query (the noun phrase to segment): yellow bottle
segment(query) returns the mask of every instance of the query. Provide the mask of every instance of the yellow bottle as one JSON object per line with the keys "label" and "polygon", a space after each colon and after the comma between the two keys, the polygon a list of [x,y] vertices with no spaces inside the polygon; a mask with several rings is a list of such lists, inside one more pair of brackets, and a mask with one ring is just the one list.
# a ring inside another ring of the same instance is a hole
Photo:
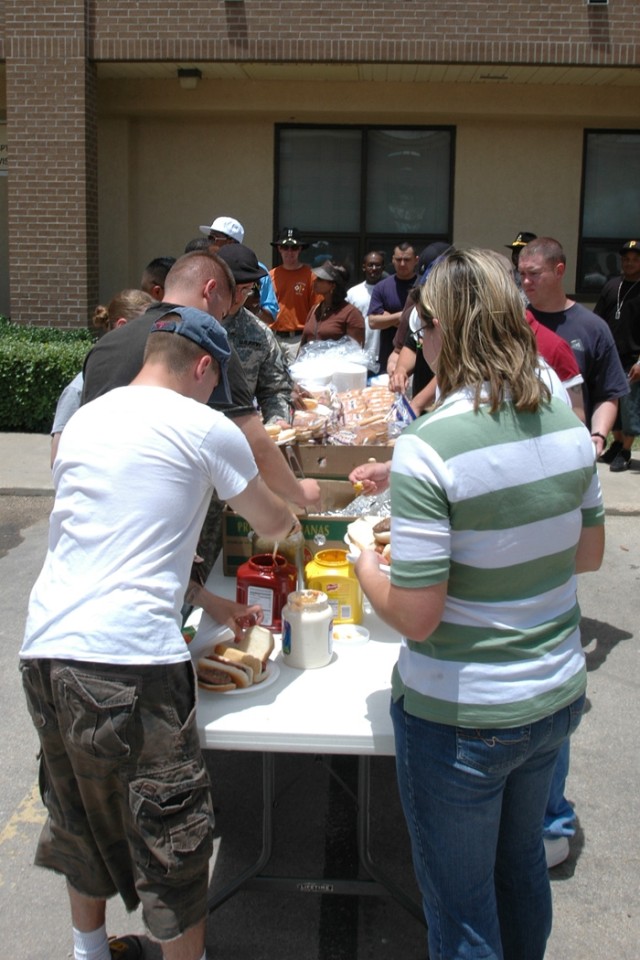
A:
{"label": "yellow bottle", "polygon": [[361,623],[363,612],[363,598],[361,589],[352,565],[347,559],[347,551],[339,549],[320,550],[305,567],[305,577],[308,589],[319,590],[326,594],[332,609],[335,623]]}

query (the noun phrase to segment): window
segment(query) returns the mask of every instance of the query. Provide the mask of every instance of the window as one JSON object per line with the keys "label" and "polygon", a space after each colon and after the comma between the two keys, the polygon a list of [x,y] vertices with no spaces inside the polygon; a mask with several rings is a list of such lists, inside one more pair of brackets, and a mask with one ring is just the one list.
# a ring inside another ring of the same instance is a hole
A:
{"label": "window", "polygon": [[637,212],[640,207],[640,131],[586,130],[584,147],[582,205],[576,288],[579,295],[595,299],[605,281],[620,273],[619,247],[629,239],[638,239],[638,219]]}
{"label": "window", "polygon": [[301,258],[313,265],[330,257],[349,266],[355,284],[359,278],[359,267],[366,252],[372,249],[384,250],[388,270],[394,245],[403,240],[411,240],[418,252],[432,240],[450,240],[452,235],[454,134],[453,127],[302,126],[280,125],[276,129],[275,231],[287,226],[296,226],[311,244]]}

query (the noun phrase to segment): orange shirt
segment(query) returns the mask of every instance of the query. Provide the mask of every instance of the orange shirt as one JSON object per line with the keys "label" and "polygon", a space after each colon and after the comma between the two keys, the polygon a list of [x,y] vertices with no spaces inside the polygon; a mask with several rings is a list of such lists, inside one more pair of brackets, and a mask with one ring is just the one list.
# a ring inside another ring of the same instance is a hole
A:
{"label": "orange shirt", "polygon": [[274,267],[270,273],[279,306],[279,312],[276,320],[270,327],[275,331],[300,331],[304,326],[307,317],[312,306],[321,299],[320,295],[315,294],[313,288],[314,276],[309,265],[303,264],[295,270],[289,270],[282,266]]}

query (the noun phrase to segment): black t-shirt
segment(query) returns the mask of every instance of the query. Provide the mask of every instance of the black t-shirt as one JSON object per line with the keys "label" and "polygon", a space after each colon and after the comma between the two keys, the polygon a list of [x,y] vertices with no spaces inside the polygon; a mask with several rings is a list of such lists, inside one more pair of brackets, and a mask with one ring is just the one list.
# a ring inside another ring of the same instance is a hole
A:
{"label": "black t-shirt", "polygon": [[569,343],[573,351],[583,378],[583,395],[587,424],[590,425],[593,410],[596,405],[606,400],[618,399],[629,392],[628,381],[620,360],[611,331],[603,320],[580,304],[574,303],[569,308],[555,312],[543,312],[529,305],[528,309],[539,322],[556,333]]}
{"label": "black t-shirt", "polygon": [[434,373],[426,361],[421,347],[417,345],[415,335],[409,327],[405,338],[404,345],[415,351],[416,359],[413,375],[412,395],[415,396],[430,383],[434,376]]}
{"label": "black t-shirt", "polygon": [[[636,361],[640,353],[640,282],[626,281],[620,276],[605,283],[593,311],[607,322],[614,338],[619,355],[625,369],[628,370]],[[620,316],[616,317],[619,307]]]}
{"label": "black t-shirt", "polygon": [[[100,396],[117,387],[128,385],[138,374],[143,364],[143,357],[148,334],[154,321],[172,309],[176,304],[160,303],[152,306],[143,314],[104,335],[88,354],[84,364],[84,382],[82,398],[83,404]],[[231,404],[226,400],[221,385],[216,389],[208,402],[211,407],[233,418],[255,412],[253,397],[246,381],[240,360],[232,344],[228,368],[228,377],[232,398]]]}

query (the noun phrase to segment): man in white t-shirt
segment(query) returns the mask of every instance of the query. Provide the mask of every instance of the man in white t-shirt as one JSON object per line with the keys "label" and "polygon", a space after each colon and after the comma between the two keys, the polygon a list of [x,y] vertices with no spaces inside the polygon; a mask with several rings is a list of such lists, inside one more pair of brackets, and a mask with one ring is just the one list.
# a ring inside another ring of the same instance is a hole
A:
{"label": "man in white t-shirt", "polygon": [[105,927],[106,899],[118,892],[130,911],[142,902],[145,924],[162,945],[164,960],[204,960],[208,863],[212,848],[212,803],[195,722],[195,682],[189,652],[180,631],[180,611],[198,536],[213,488],[263,536],[283,540],[297,522],[288,508],[262,481],[242,431],[206,403],[220,379],[228,394],[226,367],[230,353],[225,332],[213,317],[195,308],[176,307],[156,321],[149,334],[143,368],[129,386],[117,388],[80,408],[65,428],[53,470],[56,498],[51,518],[49,548],[42,571],[32,591],[21,657],[21,671],[29,709],[42,743],[41,780],[48,816],[37,848],[36,863],[66,876],[72,916],[75,960],[142,957],[141,945],[133,936],[109,942]]}
{"label": "man in white t-shirt", "polygon": [[374,250],[365,255],[362,265],[362,269],[365,277],[364,281],[350,288],[347,293],[347,301],[358,308],[365,319],[365,328],[366,326],[364,350],[371,358],[368,368],[377,373],[377,360],[379,351],[380,335],[380,330],[371,329],[368,319],[370,301],[373,288],[383,276],[384,270],[384,253]]}

